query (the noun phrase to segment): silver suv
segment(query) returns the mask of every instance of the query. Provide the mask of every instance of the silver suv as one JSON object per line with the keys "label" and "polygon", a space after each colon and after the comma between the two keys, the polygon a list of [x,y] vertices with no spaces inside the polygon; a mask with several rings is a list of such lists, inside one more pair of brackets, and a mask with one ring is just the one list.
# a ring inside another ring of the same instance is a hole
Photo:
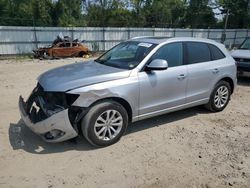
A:
{"label": "silver suv", "polygon": [[222,111],[226,107],[235,88],[236,82],[236,68],[235,61],[229,54],[223,45],[210,40],[190,38],[175,38],[167,39],[151,37],[141,37],[132,39],[119,44],[94,61],[77,63],[53,69],[42,74],[38,79],[37,85],[26,102],[20,96],[19,105],[22,119],[28,127],[48,142],[58,142],[70,139],[82,133],[89,142],[96,146],[108,146],[118,141],[125,132],[129,123],[174,111],[199,105],[204,105],[210,110],[214,112]]}

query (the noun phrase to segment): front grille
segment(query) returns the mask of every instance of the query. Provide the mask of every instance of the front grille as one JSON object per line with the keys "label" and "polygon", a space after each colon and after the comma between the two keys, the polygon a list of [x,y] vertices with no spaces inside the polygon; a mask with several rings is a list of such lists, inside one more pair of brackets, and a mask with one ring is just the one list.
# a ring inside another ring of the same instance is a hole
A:
{"label": "front grille", "polygon": [[246,58],[234,58],[236,62],[250,62],[250,59]]}
{"label": "front grille", "polygon": [[72,106],[72,105],[76,100],[79,96],[78,94],[69,94],[62,92],[50,92],[44,91],[43,87],[38,83],[36,87],[33,90],[29,98],[26,103],[25,108],[25,109],[31,120],[34,123],[44,120],[52,115],[68,108]]}
{"label": "front grille", "polygon": [[32,122],[35,123],[43,120],[58,112],[62,111],[67,106],[64,93],[61,93],[45,92],[42,87],[38,84],[36,88],[32,91],[32,93],[26,103],[26,111],[28,114]]}

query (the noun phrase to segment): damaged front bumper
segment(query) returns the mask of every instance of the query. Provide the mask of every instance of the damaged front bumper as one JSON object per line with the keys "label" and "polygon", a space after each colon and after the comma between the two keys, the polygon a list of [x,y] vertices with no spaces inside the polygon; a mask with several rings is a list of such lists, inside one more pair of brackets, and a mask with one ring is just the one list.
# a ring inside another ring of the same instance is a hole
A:
{"label": "damaged front bumper", "polygon": [[[35,133],[41,136],[45,141],[50,142],[59,142],[67,140],[75,137],[78,135],[77,130],[73,127],[71,121],[70,123],[68,108],[61,108],[59,111],[58,109],[54,112],[50,112],[50,115],[47,114],[40,111],[44,111],[45,107],[41,107],[41,106],[34,98],[34,102],[33,102],[33,98],[31,103],[35,104],[29,105],[30,101],[29,101],[32,97],[32,94],[31,96],[26,103],[20,95],[19,100],[19,108],[22,120],[24,121],[27,126],[28,127]],[[32,105],[34,105],[40,110],[34,109],[36,108]],[[37,104],[39,107],[36,106]]]}

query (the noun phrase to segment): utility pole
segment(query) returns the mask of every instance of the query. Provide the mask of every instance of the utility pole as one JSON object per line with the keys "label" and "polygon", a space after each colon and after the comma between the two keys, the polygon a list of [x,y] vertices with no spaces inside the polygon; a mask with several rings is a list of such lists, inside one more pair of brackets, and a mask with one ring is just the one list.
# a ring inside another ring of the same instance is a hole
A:
{"label": "utility pole", "polygon": [[34,38],[35,42],[34,40],[36,48],[38,48],[38,43],[36,29],[36,25],[34,16],[32,17],[33,25]]}
{"label": "utility pole", "polygon": [[226,39],[226,32],[228,24],[229,14],[229,9],[228,9],[226,14],[226,18],[224,28],[224,30],[221,37],[221,43],[223,43],[223,45]]}

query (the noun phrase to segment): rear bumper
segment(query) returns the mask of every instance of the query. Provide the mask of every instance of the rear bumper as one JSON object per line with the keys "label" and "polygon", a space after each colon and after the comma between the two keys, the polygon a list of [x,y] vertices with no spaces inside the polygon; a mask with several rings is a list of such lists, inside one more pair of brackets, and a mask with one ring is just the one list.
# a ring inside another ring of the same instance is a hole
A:
{"label": "rear bumper", "polygon": [[[19,108],[20,114],[22,119],[26,125],[28,127],[35,133],[41,136],[45,141],[50,142],[56,143],[57,142],[61,142],[75,137],[78,135],[74,128],[72,126],[69,120],[68,115],[68,109],[63,110],[43,120],[36,123],[33,123],[30,118],[25,109],[25,105],[26,105],[22,97],[20,95],[19,100]],[[53,137],[50,138],[46,137],[46,133],[47,134],[56,130],[56,131],[60,133],[58,135],[52,138]]]}

